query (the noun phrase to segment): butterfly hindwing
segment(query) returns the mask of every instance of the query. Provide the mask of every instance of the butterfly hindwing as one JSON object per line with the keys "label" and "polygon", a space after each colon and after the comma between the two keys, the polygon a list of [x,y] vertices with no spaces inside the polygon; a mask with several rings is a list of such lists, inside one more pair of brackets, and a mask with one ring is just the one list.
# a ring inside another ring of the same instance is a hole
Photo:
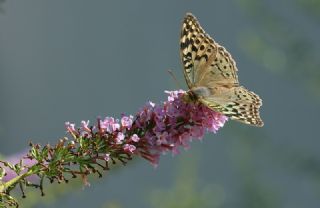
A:
{"label": "butterfly hindwing", "polygon": [[200,98],[200,101],[209,107],[231,118],[247,124],[258,126],[263,126],[263,122],[260,117],[259,112],[259,108],[261,107],[262,103],[261,99],[255,93],[248,90],[241,86],[239,87],[230,88],[217,96],[213,96],[215,95]]}

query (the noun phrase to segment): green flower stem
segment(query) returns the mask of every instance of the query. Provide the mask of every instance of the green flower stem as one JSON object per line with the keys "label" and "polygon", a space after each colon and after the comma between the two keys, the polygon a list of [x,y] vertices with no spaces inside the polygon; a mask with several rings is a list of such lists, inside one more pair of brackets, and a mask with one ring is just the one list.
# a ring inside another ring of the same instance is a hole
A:
{"label": "green flower stem", "polygon": [[33,172],[32,168],[29,168],[31,169],[27,172],[21,175],[19,175],[16,177],[4,183],[0,184],[0,193],[4,192],[7,188],[12,186],[14,185],[25,178],[35,173]]}

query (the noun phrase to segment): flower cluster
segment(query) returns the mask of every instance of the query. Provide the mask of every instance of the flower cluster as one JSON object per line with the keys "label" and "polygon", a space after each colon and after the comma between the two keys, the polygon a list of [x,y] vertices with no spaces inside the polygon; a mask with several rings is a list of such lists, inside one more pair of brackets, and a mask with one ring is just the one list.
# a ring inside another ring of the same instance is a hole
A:
{"label": "flower cluster", "polygon": [[81,128],[76,129],[74,123],[66,122],[67,131],[76,138],[79,137],[90,139],[99,138],[105,138],[108,143],[105,154],[107,159],[119,159],[116,157],[122,154],[127,154],[128,156],[139,155],[146,159],[156,166],[159,160],[159,156],[163,153],[170,151],[174,154],[179,153],[179,147],[189,148],[189,142],[194,138],[201,139],[206,131],[215,132],[227,122],[227,117],[219,113],[214,111],[199,103],[185,101],[186,91],[178,90],[180,91],[165,91],[168,95],[168,100],[159,105],[149,102],[134,116],[136,117],[123,115],[120,120],[115,119],[111,117],[107,117],[103,119],[99,119],[95,125],[89,127],[89,121],[81,121]]}
{"label": "flower cluster", "polygon": [[[61,139],[54,145],[42,145],[30,143],[31,148],[27,154],[19,160],[5,161],[0,160],[0,207],[4,204],[18,206],[18,202],[14,198],[9,195],[18,183],[24,198],[25,196],[24,190],[26,186],[32,186],[40,189],[42,195],[44,195],[44,178],[48,179],[51,183],[55,181],[59,183],[68,181],[71,177],[80,177],[85,185],[89,185],[87,176],[94,173],[102,176],[101,170],[108,170],[110,163],[115,164],[118,162],[125,164],[136,155],[142,157],[150,162],[157,167],[160,155],[169,152],[177,155],[180,147],[189,148],[189,143],[193,138],[198,139],[202,139],[206,131],[215,132],[227,122],[227,117],[217,112],[213,111],[200,103],[192,101],[189,96],[185,91],[165,91],[168,95],[168,100],[159,105],[149,102],[134,116],[130,116],[122,115],[120,120],[109,117],[102,119],[99,117],[94,125],[90,125],[90,121],[82,121],[80,127],[76,127],[74,123],[66,122],[65,126],[72,139],[66,137]],[[39,184],[34,180],[35,175],[40,178]]]}

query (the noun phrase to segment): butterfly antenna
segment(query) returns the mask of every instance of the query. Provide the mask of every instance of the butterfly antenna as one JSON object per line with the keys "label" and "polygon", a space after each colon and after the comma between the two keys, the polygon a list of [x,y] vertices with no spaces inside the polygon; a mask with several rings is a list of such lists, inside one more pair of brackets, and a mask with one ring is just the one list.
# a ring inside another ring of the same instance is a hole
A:
{"label": "butterfly antenna", "polygon": [[172,77],[175,81],[175,83],[176,83],[178,88],[183,89],[181,84],[177,79],[172,70],[169,69],[168,72]]}

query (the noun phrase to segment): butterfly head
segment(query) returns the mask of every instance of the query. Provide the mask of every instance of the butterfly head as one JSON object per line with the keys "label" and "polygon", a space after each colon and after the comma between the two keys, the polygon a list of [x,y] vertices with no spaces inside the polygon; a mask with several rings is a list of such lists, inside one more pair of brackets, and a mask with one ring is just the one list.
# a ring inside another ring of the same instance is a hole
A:
{"label": "butterfly head", "polygon": [[184,102],[189,103],[193,103],[197,102],[198,98],[191,90],[188,90],[183,96],[182,98]]}

